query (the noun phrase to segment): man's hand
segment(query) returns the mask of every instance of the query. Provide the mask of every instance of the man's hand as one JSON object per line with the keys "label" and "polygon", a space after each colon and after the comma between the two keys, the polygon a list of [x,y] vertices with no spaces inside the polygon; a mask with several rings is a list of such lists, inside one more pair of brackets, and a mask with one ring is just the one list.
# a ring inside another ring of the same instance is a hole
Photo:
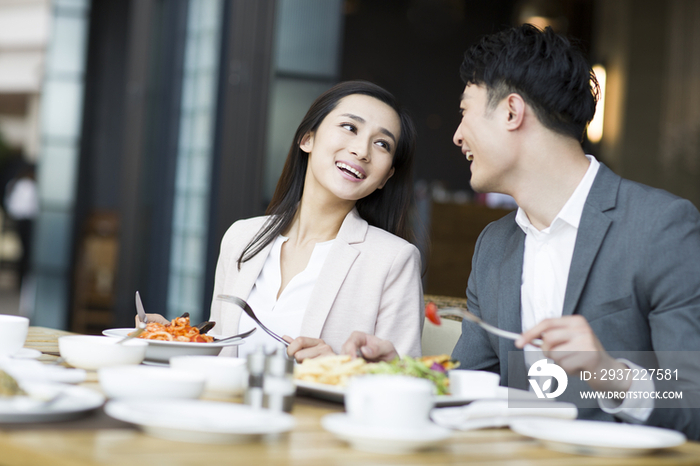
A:
{"label": "man's hand", "polygon": [[[522,337],[515,342],[516,347],[522,348],[536,338],[542,338],[541,349],[545,356],[551,359],[571,375],[577,375],[583,370],[600,373],[604,369],[628,369],[626,365],[612,358],[605,350],[585,318],[579,315],[572,315],[559,318],[546,319],[522,334]],[[627,391],[632,381],[622,380],[589,380],[589,384],[593,389],[601,391],[609,390],[622,391]]]}
{"label": "man's hand", "polygon": [[293,340],[291,336],[284,335],[282,338],[290,344],[287,348],[287,353],[289,357],[294,357],[297,362],[302,362],[304,359],[335,354],[329,345],[328,345],[321,339],[306,337],[298,337]]}
{"label": "man's hand", "polygon": [[365,359],[373,361],[391,361],[399,356],[391,342],[382,339],[378,337],[361,332],[355,331],[344,344],[341,353],[349,355],[354,359],[358,356],[358,350]]}

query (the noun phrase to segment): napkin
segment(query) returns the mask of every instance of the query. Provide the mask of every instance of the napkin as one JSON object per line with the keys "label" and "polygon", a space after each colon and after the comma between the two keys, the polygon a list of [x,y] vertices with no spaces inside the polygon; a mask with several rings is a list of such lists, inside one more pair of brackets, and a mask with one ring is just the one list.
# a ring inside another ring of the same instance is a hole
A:
{"label": "napkin", "polygon": [[85,381],[86,377],[86,371],[82,369],[67,368],[63,366],[47,364],[34,360],[29,360],[4,358],[0,360],[0,369],[2,369],[19,382],[54,382],[76,384]]}
{"label": "napkin", "polygon": [[571,403],[546,401],[537,401],[519,402],[517,407],[508,408],[508,400],[480,400],[461,407],[438,408],[431,410],[431,418],[437,424],[443,427],[459,430],[470,430],[508,426],[510,422],[519,419],[540,417],[566,419],[576,419],[578,412],[576,406]]}

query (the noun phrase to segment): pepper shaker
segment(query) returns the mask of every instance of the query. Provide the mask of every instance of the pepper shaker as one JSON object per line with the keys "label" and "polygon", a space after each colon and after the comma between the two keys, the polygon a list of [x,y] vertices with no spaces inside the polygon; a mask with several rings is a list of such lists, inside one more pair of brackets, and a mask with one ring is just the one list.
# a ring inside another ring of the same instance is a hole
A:
{"label": "pepper shaker", "polygon": [[293,377],[294,360],[287,356],[285,348],[281,347],[266,357],[265,364],[265,370],[263,386],[263,407],[276,411],[290,412],[293,404],[295,389]]}
{"label": "pepper shaker", "polygon": [[263,395],[264,375],[266,363],[266,357],[263,346],[258,346],[255,351],[247,355],[248,385],[244,397],[244,403],[255,408],[263,408]]}

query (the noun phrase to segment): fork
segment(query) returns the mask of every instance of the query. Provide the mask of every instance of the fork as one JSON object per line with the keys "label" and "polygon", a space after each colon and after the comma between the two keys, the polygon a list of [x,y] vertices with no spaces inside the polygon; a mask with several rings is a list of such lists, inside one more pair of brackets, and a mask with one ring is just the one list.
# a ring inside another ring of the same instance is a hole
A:
{"label": "fork", "polygon": [[290,344],[278,335],[266,327],[257,317],[253,311],[247,303],[242,299],[235,296],[229,295],[225,295],[221,294],[217,295],[217,299],[236,305],[243,309],[249,317],[255,321],[261,328],[273,338],[286,346]]}
{"label": "fork", "polygon": [[[478,325],[488,332],[506,339],[517,340],[521,337],[521,334],[504,330],[487,323],[474,314],[467,310],[459,308],[444,308],[438,310],[434,303],[429,303],[426,306],[426,317],[438,326],[439,324],[439,316],[445,316],[449,315],[454,316],[461,317]],[[537,338],[531,341],[532,346],[540,347],[543,343],[541,339]]]}

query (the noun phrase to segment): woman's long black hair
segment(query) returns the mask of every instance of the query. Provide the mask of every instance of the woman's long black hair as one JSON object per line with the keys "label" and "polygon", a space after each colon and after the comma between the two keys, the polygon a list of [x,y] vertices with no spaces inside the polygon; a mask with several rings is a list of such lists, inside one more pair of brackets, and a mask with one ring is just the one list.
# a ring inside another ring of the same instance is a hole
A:
{"label": "woman's long black hair", "polygon": [[413,200],[413,162],[415,149],[416,133],[412,120],[408,114],[388,91],[374,84],[364,81],[346,81],[338,84],[319,96],[314,102],[301,122],[295,134],[280,178],[271,201],[266,212],[270,217],[244,250],[238,260],[238,267],[261,251],[279,235],[289,228],[296,214],[302,196],[307,168],[308,156],[300,147],[303,138],[307,133],[316,131],[324,119],[337,105],[340,100],[348,96],[358,94],[370,96],[387,104],[397,113],[400,119],[401,130],[393,159],[394,173],[384,187],[357,201],[356,207],[361,217],[371,225],[385,230],[410,241],[413,237],[409,218]]}

